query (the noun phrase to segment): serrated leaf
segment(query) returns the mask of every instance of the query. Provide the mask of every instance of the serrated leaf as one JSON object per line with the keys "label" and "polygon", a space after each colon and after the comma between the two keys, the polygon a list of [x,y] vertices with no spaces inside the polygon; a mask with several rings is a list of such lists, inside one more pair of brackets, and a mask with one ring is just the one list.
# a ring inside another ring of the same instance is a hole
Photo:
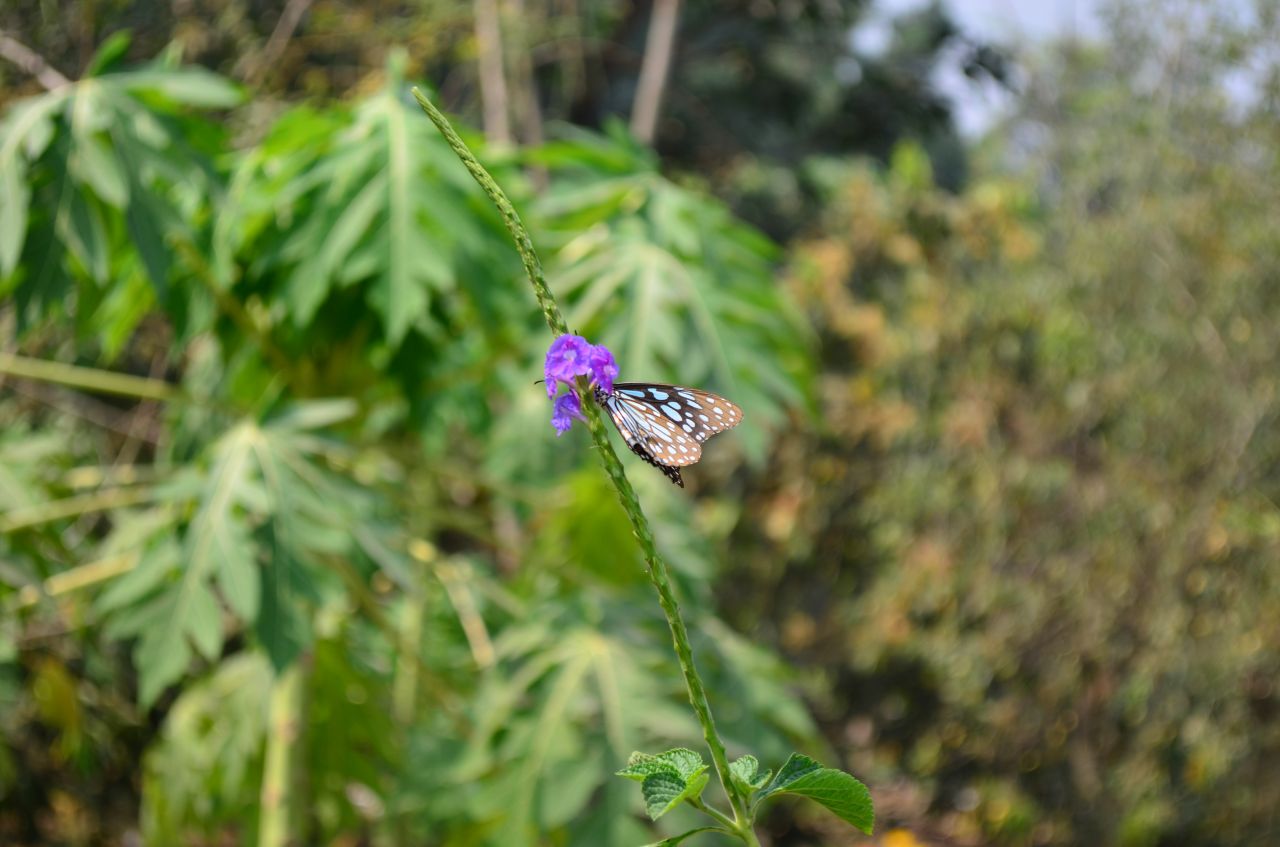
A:
{"label": "serrated leaf", "polygon": [[687,780],[706,769],[707,765],[703,761],[701,755],[694,751],[684,748],[674,748],[657,755],[659,758],[673,765],[679,774]]}
{"label": "serrated leaf", "polygon": [[651,774],[644,779],[641,788],[647,813],[652,820],[656,820],[686,800],[698,798],[708,782],[710,776],[704,772],[697,774],[687,781],[674,773],[665,770]]}
{"label": "serrated leaf", "polygon": [[784,764],[766,790],[766,794],[781,790],[795,780],[807,774],[823,769],[823,765],[808,757],[794,752]]}
{"label": "serrated leaf", "polygon": [[615,775],[641,782],[647,777],[655,773],[666,772],[678,775],[673,766],[654,755],[634,751],[629,758],[627,768],[617,771]]}
{"label": "serrated leaf", "polygon": [[628,767],[615,774],[641,782],[650,774],[667,771],[686,780],[707,768],[699,753],[685,748],[674,748],[655,755],[638,752],[633,752],[628,759]]}
{"label": "serrated leaf", "polygon": [[730,774],[735,783],[746,793],[763,788],[773,771],[769,770],[761,772],[758,760],[753,755],[745,755],[730,763]]}
{"label": "serrated leaf", "polygon": [[874,807],[868,789],[854,777],[840,770],[825,767],[810,758],[794,752],[761,796],[760,800],[782,793],[800,795],[814,800],[842,819],[869,835],[874,827]]}

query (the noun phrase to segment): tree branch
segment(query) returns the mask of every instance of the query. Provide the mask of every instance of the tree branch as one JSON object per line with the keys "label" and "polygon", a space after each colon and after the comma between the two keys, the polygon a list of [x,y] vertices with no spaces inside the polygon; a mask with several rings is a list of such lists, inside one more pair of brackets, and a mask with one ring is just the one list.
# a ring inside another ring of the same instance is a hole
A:
{"label": "tree branch", "polygon": [[279,20],[268,40],[261,51],[241,59],[233,69],[233,74],[251,85],[258,85],[268,69],[276,64],[313,0],[288,0]]}
{"label": "tree branch", "polygon": [[475,23],[479,69],[479,77],[485,137],[490,143],[510,144],[512,137],[508,114],[508,97],[503,60],[503,51],[499,11],[497,0],[475,0]]}
{"label": "tree branch", "polygon": [[634,103],[631,121],[631,132],[643,143],[652,144],[656,131],[658,116],[671,62],[679,10],[679,0],[655,0],[651,14],[645,50]]}
{"label": "tree branch", "polygon": [[45,59],[23,44],[14,39],[5,32],[0,29],[0,58],[4,58],[36,78],[39,83],[48,91],[70,84],[71,80],[50,65]]}

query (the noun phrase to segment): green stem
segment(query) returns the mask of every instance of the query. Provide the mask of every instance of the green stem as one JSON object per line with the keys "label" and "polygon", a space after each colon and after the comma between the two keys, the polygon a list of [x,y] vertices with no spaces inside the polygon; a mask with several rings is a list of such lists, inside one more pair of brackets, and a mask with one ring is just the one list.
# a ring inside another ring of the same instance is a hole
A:
{"label": "green stem", "polygon": [[114,488],[43,503],[0,514],[0,534],[6,534],[28,527],[94,512],[123,508],[147,502],[155,496],[153,491],[147,487],[131,488]]}
{"label": "green stem", "polygon": [[[592,438],[642,550],[648,576],[658,593],[660,604],[667,619],[691,703],[697,716],[719,780],[733,809],[735,830],[741,833],[749,820],[744,800],[731,783],[725,747],[716,730],[703,684],[695,666],[689,636],[671,585],[668,567],[657,552],[650,526],[611,442],[596,403],[583,403],[583,409]],[[451,148],[496,206],[512,236],[549,328],[556,335],[566,334],[568,329],[544,277],[541,265],[527,232],[509,199],[454,130],[445,116],[415,87],[412,93],[419,104],[439,130]],[[749,845],[756,840],[751,833]],[[588,390],[582,396],[591,396]]]}
{"label": "green stem", "polygon": [[141,377],[8,354],[0,354],[0,374],[4,374],[81,389],[92,392],[112,394],[152,400],[170,400],[180,397],[180,389],[162,380]]}
{"label": "green stem", "polygon": [[546,282],[540,263],[531,241],[517,213],[505,194],[459,136],[447,119],[415,86],[411,93],[444,137],[451,148],[496,206],[515,243],[547,324],[555,335],[567,334],[569,331]]}
{"label": "green stem", "polygon": [[97,560],[53,575],[44,580],[42,586],[28,585],[22,587],[18,592],[17,601],[19,608],[35,605],[43,595],[56,597],[94,585],[128,572],[136,566],[138,554],[132,551]]}
{"label": "green stem", "polygon": [[714,807],[706,804],[699,799],[692,799],[688,801],[690,805],[711,817],[727,829],[730,834],[735,834],[740,827],[736,822]]}
{"label": "green stem", "polygon": [[270,694],[268,734],[260,798],[259,847],[283,847],[291,841],[291,812],[294,805],[294,765],[302,718],[302,696],[304,675],[303,660],[293,662],[276,677]]}

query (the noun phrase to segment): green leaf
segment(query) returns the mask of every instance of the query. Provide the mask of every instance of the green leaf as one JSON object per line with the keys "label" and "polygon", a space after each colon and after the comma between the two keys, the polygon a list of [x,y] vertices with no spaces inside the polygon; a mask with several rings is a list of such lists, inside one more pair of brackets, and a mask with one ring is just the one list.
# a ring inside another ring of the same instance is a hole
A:
{"label": "green leaf", "polygon": [[136,171],[136,163],[128,161],[125,168],[129,179],[129,194],[133,201],[128,204],[126,215],[126,224],[130,237],[142,260],[158,299],[164,303],[169,295],[170,251],[161,222],[165,217],[160,207],[162,202],[155,199],[142,183]]}
{"label": "green leaf", "polygon": [[616,775],[643,782],[641,788],[648,814],[655,820],[685,800],[698,797],[708,782],[707,767],[698,753],[685,748],[675,748],[656,755],[634,752],[629,758],[628,767],[620,771]]}
{"label": "green leaf", "polygon": [[108,143],[96,135],[86,133],[77,137],[74,154],[69,163],[78,178],[93,189],[99,198],[112,207],[123,210],[129,202],[129,186],[119,161],[111,154]]}
{"label": "green leaf", "polygon": [[807,392],[803,321],[774,279],[775,248],[765,237],[738,222],[724,206],[652,173],[592,173],[580,167],[591,162],[586,156],[552,180],[556,187],[538,200],[538,222],[552,233],[543,239],[561,245],[547,266],[570,326],[608,345],[637,372],[667,374],[674,380],[719,391],[754,411],[735,439],[755,458],[763,458],[768,426],[804,399]]}
{"label": "green leaf", "polygon": [[66,242],[71,252],[86,268],[94,280],[100,283],[106,281],[109,261],[109,246],[105,223],[99,210],[79,191],[71,190],[66,193],[65,201],[58,211],[58,233]]}
{"label": "green leaf", "polygon": [[643,847],[674,847],[689,838],[700,833],[713,831],[729,834],[726,830],[715,826],[703,826],[687,831],[678,835],[645,845]]}
{"label": "green leaf", "polygon": [[184,596],[179,597],[175,607],[181,609],[184,616],[181,626],[190,636],[192,642],[201,656],[210,661],[217,659],[221,649],[223,638],[221,611],[216,599],[205,583],[194,583],[189,586],[184,586]]}
{"label": "green leaf", "polygon": [[107,37],[91,59],[84,73],[84,77],[90,77],[97,76],[110,69],[126,52],[131,43],[131,33],[127,30],[119,30]]}
{"label": "green leaf", "polygon": [[320,429],[348,419],[355,415],[358,410],[357,402],[349,398],[333,398],[312,400],[296,404],[267,423],[265,428],[273,432],[293,432]]}
{"label": "green leaf", "polygon": [[45,152],[54,135],[54,118],[57,112],[62,109],[75,86],[68,86],[45,94],[16,102],[9,110],[0,133],[0,167],[12,157],[23,153],[27,160],[33,162]]}
{"label": "green leaf", "polygon": [[27,230],[30,195],[24,164],[20,156],[14,155],[0,158],[0,195],[5,199],[0,205],[0,277],[8,276],[15,268],[21,253]]}
{"label": "green leaf", "polygon": [[261,610],[255,625],[257,635],[273,667],[279,671],[290,665],[313,640],[310,620],[302,599],[306,596],[305,587],[298,584],[305,577],[299,564],[293,559],[287,547],[281,545],[275,554],[260,571],[262,590]]}
{"label": "green leaf", "polygon": [[239,86],[212,72],[199,67],[185,67],[172,69],[146,69],[109,75],[111,82],[131,91],[153,91],[175,102],[202,108],[228,108],[238,105],[245,97]]}
{"label": "green leaf", "polygon": [[655,821],[684,801],[698,798],[707,784],[710,776],[704,772],[700,772],[687,781],[678,775],[666,770],[648,775],[644,780],[641,787],[647,814]]}
{"label": "green leaf", "polygon": [[772,772],[768,770],[761,772],[758,760],[753,755],[745,755],[729,764],[731,778],[744,793],[748,794],[763,787],[768,780]]}
{"label": "green leaf", "polygon": [[253,623],[257,618],[260,606],[261,584],[253,549],[250,544],[243,525],[236,522],[228,522],[223,530],[226,536],[222,539],[220,555],[217,560],[215,574],[224,597],[233,611],[246,623]]}
{"label": "green leaf", "polygon": [[615,775],[641,782],[650,775],[661,772],[676,773],[673,767],[656,756],[633,751],[630,757],[627,768],[617,771]]}
{"label": "green leaf", "polygon": [[659,754],[653,755],[634,751],[629,758],[627,768],[618,771],[616,775],[642,782],[651,774],[663,772],[670,773],[686,780],[707,769],[699,753],[685,748],[674,748]]}
{"label": "green leaf", "polygon": [[293,320],[298,325],[308,324],[329,293],[338,264],[372,228],[380,211],[384,208],[387,189],[385,175],[380,174],[369,180],[361,191],[351,198],[332,225],[328,227],[323,240],[313,254],[290,275],[286,289]]}
{"label": "green leaf", "polygon": [[781,790],[799,778],[822,769],[824,766],[809,757],[794,752],[784,764],[765,793],[770,793]]}
{"label": "green leaf", "polygon": [[170,574],[177,570],[180,560],[180,551],[176,542],[170,538],[165,538],[142,554],[134,568],[112,581],[110,585],[97,599],[94,605],[97,612],[105,614],[137,602],[163,584]]}
{"label": "green leaf", "polygon": [[427,293],[411,273],[412,263],[413,239],[421,238],[414,224],[414,209],[410,194],[414,175],[410,155],[412,144],[407,132],[405,111],[392,102],[387,108],[388,173],[389,179],[388,212],[388,267],[385,279],[387,288],[385,322],[389,341],[394,346],[398,345],[414,320],[427,307]]}
{"label": "green leaf", "polygon": [[191,652],[185,639],[164,631],[161,627],[152,626],[146,632],[134,652],[134,659],[139,673],[139,702],[144,708],[149,707],[166,687],[181,678],[191,660]]}
{"label": "green leaf", "polygon": [[760,801],[777,794],[794,794],[815,800],[842,819],[869,835],[873,831],[874,811],[872,800],[866,787],[854,777],[842,771],[825,767],[810,758],[794,752],[760,797]]}

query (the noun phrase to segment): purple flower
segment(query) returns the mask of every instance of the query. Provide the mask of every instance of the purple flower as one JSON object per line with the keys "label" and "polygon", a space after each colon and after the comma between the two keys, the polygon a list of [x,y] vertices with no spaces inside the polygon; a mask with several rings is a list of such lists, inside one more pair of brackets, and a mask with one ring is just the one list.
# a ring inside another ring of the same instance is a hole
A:
{"label": "purple flower", "polygon": [[590,372],[590,358],[595,348],[581,336],[565,334],[558,337],[553,341],[547,353],[544,366],[544,376],[549,397],[554,397],[558,386],[558,382],[563,382],[572,388],[576,377]]}
{"label": "purple flower", "polygon": [[585,421],[581,408],[581,401],[576,393],[570,391],[556,399],[553,409],[552,424],[557,431],[557,436],[561,435],[571,427],[573,418]]}
{"label": "purple flower", "polygon": [[612,353],[604,345],[592,345],[582,336],[565,334],[556,338],[548,350],[544,365],[544,376],[549,398],[555,396],[561,382],[569,387],[569,392],[555,400],[552,422],[558,433],[562,434],[570,428],[574,417],[585,421],[582,412],[581,399],[577,392],[576,377],[589,375],[591,383],[606,392],[612,392],[614,379],[618,376],[619,369]]}
{"label": "purple flower", "polygon": [[590,372],[593,380],[605,393],[611,393],[613,389],[613,380],[619,375],[619,369],[612,353],[603,345],[597,345],[592,347],[589,359]]}

